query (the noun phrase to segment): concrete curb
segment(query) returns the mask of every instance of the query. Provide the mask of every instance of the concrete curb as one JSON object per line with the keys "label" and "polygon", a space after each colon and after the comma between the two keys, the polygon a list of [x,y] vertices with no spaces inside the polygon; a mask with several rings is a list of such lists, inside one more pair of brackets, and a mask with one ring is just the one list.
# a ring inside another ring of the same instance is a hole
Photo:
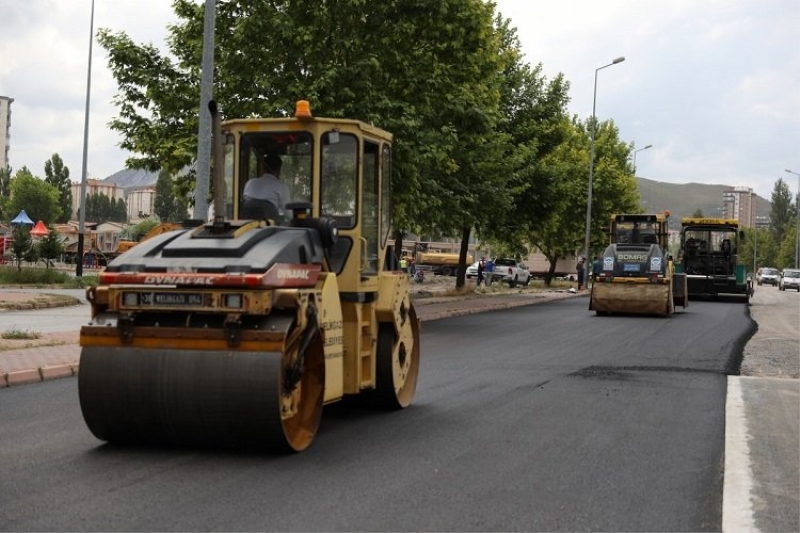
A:
{"label": "concrete curb", "polygon": [[33,369],[17,371],[0,374],[0,387],[9,387],[63,378],[77,376],[79,365],[78,363],[68,363],[70,364],[54,365],[41,367]]}

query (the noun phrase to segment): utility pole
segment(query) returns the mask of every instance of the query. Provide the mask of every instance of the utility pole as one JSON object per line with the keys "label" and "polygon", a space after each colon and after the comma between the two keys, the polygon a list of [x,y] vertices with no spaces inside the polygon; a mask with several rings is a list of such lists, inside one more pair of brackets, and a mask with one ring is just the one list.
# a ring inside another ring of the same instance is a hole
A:
{"label": "utility pole", "polygon": [[[208,199],[210,176],[211,133],[211,118],[208,105],[213,97],[214,39],[215,29],[215,0],[206,0],[205,5],[201,84],[199,110],[198,147],[196,169],[196,177],[194,219],[208,221]],[[222,215],[215,212],[215,216]]]}

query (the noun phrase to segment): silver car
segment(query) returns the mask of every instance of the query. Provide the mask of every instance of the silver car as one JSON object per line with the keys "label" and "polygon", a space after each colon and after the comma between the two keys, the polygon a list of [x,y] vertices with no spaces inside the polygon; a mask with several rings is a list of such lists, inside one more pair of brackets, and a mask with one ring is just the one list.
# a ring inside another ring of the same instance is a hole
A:
{"label": "silver car", "polygon": [[757,278],[756,280],[758,285],[767,284],[774,286],[778,286],[780,276],[780,272],[774,268],[765,268],[760,269],[757,274]]}
{"label": "silver car", "polygon": [[779,284],[778,283],[779,290],[785,291],[787,288],[796,290],[800,293],[800,269],[784,269],[781,274]]}

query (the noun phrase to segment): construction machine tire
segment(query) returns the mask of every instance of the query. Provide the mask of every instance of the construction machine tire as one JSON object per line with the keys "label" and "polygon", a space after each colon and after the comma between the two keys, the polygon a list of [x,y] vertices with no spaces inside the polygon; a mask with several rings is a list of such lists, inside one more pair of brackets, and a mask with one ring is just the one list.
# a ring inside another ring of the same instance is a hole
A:
{"label": "construction machine tire", "polygon": [[375,404],[386,409],[401,409],[409,406],[415,396],[420,362],[419,335],[420,337],[419,322],[414,307],[410,306],[408,314],[400,325],[401,332],[397,334],[393,325],[389,323],[382,323],[379,328],[377,346]]}
{"label": "construction machine tire", "polygon": [[318,333],[302,356],[294,357],[279,352],[217,351],[164,349],[158,350],[129,347],[84,347],[81,354],[79,378],[79,399],[84,418],[90,430],[97,438],[113,443],[139,443],[242,448],[285,453],[305,450],[313,441],[320,423],[325,379],[324,357]]}

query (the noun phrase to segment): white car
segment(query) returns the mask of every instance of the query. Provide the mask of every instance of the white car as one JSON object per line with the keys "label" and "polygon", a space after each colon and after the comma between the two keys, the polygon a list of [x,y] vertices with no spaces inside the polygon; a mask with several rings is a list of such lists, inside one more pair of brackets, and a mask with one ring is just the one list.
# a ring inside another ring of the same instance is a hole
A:
{"label": "white car", "polygon": [[788,288],[792,288],[800,292],[800,270],[796,269],[784,269],[781,274],[778,286],[779,286],[779,290],[785,291]]}
{"label": "white car", "polygon": [[476,261],[471,265],[467,267],[466,272],[466,278],[469,279],[473,278],[477,278],[479,261]]}
{"label": "white car", "polygon": [[513,288],[518,284],[528,285],[530,281],[530,273],[528,269],[524,264],[520,263],[513,259],[501,258],[497,258],[494,263],[493,281],[498,281],[509,284],[509,287]]}

